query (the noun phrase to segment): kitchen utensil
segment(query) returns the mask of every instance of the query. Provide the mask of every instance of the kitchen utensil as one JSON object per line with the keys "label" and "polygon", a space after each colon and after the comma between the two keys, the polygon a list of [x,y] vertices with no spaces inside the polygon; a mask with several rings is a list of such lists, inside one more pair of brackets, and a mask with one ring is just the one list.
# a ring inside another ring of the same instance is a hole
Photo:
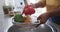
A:
{"label": "kitchen utensil", "polygon": [[7,32],[57,32],[57,31],[53,25],[49,24],[48,25],[46,24],[42,24],[36,29],[32,28],[34,29],[27,28],[23,28],[19,26],[14,25],[9,28]]}

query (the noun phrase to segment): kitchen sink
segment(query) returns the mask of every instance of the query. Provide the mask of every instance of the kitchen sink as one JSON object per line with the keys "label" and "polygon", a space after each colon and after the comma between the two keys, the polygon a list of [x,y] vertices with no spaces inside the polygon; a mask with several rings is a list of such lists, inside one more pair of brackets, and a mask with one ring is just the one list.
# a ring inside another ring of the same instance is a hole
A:
{"label": "kitchen sink", "polygon": [[8,32],[57,32],[56,28],[54,26],[50,24],[42,24],[37,28],[35,29],[31,27],[33,29],[27,28],[23,28],[19,26],[13,25],[8,29]]}

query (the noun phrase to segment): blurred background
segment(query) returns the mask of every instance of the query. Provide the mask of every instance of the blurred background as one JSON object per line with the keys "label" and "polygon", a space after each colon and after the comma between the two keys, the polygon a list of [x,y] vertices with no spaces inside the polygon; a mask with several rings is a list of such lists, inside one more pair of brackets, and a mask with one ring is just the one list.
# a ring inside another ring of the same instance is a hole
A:
{"label": "blurred background", "polygon": [[[11,18],[14,14],[15,13],[22,13],[24,6],[28,4],[31,5],[29,4],[34,4],[38,2],[40,0],[0,0],[0,32],[7,32],[8,28],[13,25],[11,19]],[[35,12],[36,11],[33,15],[33,16],[37,16],[37,17],[43,13],[46,12],[46,7],[42,8],[35,8]],[[51,24],[53,25],[58,29],[56,30],[60,31],[60,26],[54,23]]]}

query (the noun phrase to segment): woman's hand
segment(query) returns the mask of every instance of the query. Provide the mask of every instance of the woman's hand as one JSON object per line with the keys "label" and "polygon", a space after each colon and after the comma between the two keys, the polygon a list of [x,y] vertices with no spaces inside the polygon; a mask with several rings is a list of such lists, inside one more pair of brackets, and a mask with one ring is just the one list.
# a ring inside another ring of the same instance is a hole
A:
{"label": "woman's hand", "polygon": [[37,20],[40,20],[40,24],[37,25],[36,27],[37,27],[41,24],[44,24],[47,20],[49,17],[49,13],[44,13],[38,17]]}

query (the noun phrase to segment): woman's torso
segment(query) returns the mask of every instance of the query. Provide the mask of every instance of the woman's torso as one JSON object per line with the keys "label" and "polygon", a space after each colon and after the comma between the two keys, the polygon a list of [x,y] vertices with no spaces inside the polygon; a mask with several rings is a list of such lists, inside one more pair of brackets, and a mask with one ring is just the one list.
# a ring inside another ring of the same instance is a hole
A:
{"label": "woman's torso", "polygon": [[57,8],[59,8],[60,4],[60,0],[46,0],[46,3],[47,11],[51,11]]}
{"label": "woman's torso", "polygon": [[[52,11],[55,9],[60,7],[60,0],[46,0],[46,2],[47,12]],[[51,17],[52,21],[58,24],[60,24],[60,17]]]}

